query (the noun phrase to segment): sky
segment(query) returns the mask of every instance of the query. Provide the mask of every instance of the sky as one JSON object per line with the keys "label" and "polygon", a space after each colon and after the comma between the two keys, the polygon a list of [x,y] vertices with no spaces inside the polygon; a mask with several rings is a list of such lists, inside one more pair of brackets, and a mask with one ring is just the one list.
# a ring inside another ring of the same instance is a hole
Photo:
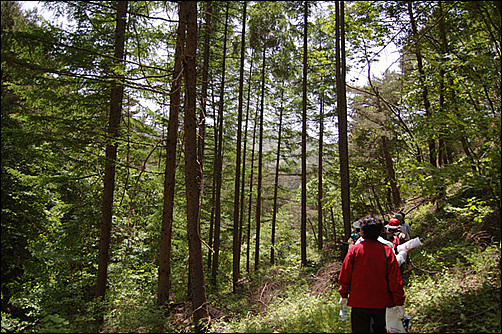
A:
{"label": "sky", "polygon": [[[386,70],[400,72],[399,64],[398,60],[400,56],[397,48],[394,43],[389,43],[384,49],[380,50],[380,56],[379,60],[371,64],[371,73],[372,77],[382,78]],[[367,64],[364,68],[360,69],[351,70],[347,75],[347,83],[350,85],[364,86],[368,82],[367,75]]]}

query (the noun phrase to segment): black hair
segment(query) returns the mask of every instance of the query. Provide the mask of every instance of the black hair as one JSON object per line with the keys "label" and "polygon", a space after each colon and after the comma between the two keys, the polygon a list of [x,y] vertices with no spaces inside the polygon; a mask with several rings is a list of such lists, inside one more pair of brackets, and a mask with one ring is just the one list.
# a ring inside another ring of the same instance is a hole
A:
{"label": "black hair", "polygon": [[361,228],[364,232],[364,238],[366,239],[377,240],[378,236],[380,236],[382,232],[383,228],[383,223],[381,219],[377,217],[375,217],[371,215],[368,215],[360,219],[360,224]]}

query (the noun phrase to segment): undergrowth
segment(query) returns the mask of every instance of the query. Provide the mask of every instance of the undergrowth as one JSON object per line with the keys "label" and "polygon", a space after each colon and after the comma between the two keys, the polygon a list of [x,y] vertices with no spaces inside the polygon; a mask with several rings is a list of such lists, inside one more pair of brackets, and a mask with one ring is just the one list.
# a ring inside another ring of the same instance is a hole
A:
{"label": "undergrowth", "polygon": [[[410,333],[501,333],[500,290],[501,286],[500,263],[500,218],[483,203],[469,201],[439,208],[432,205],[423,205],[406,218],[412,229],[412,237],[420,237],[424,245],[409,252],[410,266],[405,277],[406,313],[412,317],[409,329]],[[313,258],[316,262],[301,269],[296,260],[274,266],[265,266],[248,274],[242,279],[236,292],[232,292],[228,281],[215,290],[208,289],[211,318],[209,333],[268,333],[272,332],[297,333],[351,333],[350,320],[343,322],[339,320],[339,299],[337,279],[341,262],[333,247]],[[165,309],[160,309],[155,305],[156,269],[154,265],[138,272],[120,268],[111,271],[111,289],[107,295],[105,321],[102,332],[134,332],[138,333],[189,332],[193,330],[191,322],[191,308],[187,300],[175,301]],[[16,301],[21,307],[29,308],[36,317],[23,319],[2,311],[2,332],[96,332],[92,324],[96,317],[96,304],[82,302],[83,298],[74,294],[72,313],[61,307],[68,300],[56,300],[57,295],[49,286],[45,294],[33,295],[34,291],[19,295]],[[51,301],[43,296],[52,296]]]}
{"label": "undergrowth", "polygon": [[[313,295],[308,283],[309,279],[299,280],[281,288],[273,292],[269,291],[274,297],[268,305],[262,305],[262,312],[253,312],[249,311],[245,314],[240,313],[228,319],[222,320],[212,326],[212,332],[222,332],[269,333],[273,332],[298,333],[330,333],[350,332],[350,321],[343,322],[339,320],[340,305],[338,305],[339,297],[336,289],[328,289],[320,296]],[[312,278],[312,274],[305,276]]]}
{"label": "undergrowth", "polygon": [[[406,313],[412,317],[409,329],[411,333],[501,333],[500,272],[500,217],[484,203],[475,203],[471,200],[464,204],[448,205],[441,208],[431,205],[425,205],[407,218],[412,228],[412,237],[420,237],[424,245],[409,252],[410,266],[404,279],[406,300],[405,305]],[[262,332],[288,332],[321,333],[328,332],[351,333],[350,321],[342,322],[338,319],[339,305],[338,307],[337,276],[332,272],[328,290],[321,294],[315,296],[309,288],[316,275],[304,273],[303,278],[299,277],[290,281],[290,285],[283,287],[282,292],[274,291],[282,298],[276,298],[259,312],[255,310],[235,308],[242,311],[220,321],[212,326],[211,331],[228,333],[233,332],[258,333]],[[253,279],[255,286],[269,281],[270,277],[255,275]],[[321,268],[330,264],[325,262],[317,265]],[[338,261],[331,257],[329,261]]]}
{"label": "undergrowth", "polygon": [[445,269],[433,275],[424,275],[411,277],[406,291],[407,300],[406,307],[413,319],[413,328],[415,332],[434,333],[446,332],[453,333],[461,333],[500,332],[501,328],[500,297],[501,282],[500,277],[500,245],[465,254],[469,264],[462,266],[456,266]]}
{"label": "undergrowth", "polygon": [[268,307],[261,315],[249,314],[241,318],[235,318],[234,321],[226,322],[221,322],[213,326],[214,332],[228,332],[263,333],[281,332],[290,333],[337,333],[350,331],[350,326],[349,321],[341,322],[338,318],[338,314],[340,310],[338,303],[338,298],[334,296],[319,298],[312,296],[305,291],[304,293],[294,294],[278,301]]}

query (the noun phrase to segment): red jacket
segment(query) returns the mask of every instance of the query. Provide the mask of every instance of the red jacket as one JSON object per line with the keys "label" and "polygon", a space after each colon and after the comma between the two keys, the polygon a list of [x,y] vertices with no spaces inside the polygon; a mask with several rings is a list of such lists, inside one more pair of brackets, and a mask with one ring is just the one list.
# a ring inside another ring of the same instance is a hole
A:
{"label": "red jacket", "polygon": [[401,273],[393,250],[389,247],[377,241],[371,240],[365,240],[350,248],[344,260],[341,271],[338,278],[340,286],[339,290],[340,294],[343,298],[348,298],[348,306],[366,308],[383,308],[396,306],[403,306],[405,300]]}

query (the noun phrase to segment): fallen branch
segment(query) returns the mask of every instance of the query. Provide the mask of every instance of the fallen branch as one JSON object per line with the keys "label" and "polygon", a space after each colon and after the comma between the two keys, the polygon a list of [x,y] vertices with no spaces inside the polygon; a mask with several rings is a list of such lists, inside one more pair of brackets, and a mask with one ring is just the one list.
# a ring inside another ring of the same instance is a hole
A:
{"label": "fallen branch", "polygon": [[268,307],[268,305],[262,301],[263,294],[265,290],[267,287],[268,282],[267,284],[266,282],[261,292],[259,302],[260,302],[267,307]]}
{"label": "fallen branch", "polygon": [[410,261],[410,262],[413,267],[414,268],[427,273],[430,274],[436,274],[441,272],[439,271],[431,271],[419,268],[413,264],[414,263]]}

